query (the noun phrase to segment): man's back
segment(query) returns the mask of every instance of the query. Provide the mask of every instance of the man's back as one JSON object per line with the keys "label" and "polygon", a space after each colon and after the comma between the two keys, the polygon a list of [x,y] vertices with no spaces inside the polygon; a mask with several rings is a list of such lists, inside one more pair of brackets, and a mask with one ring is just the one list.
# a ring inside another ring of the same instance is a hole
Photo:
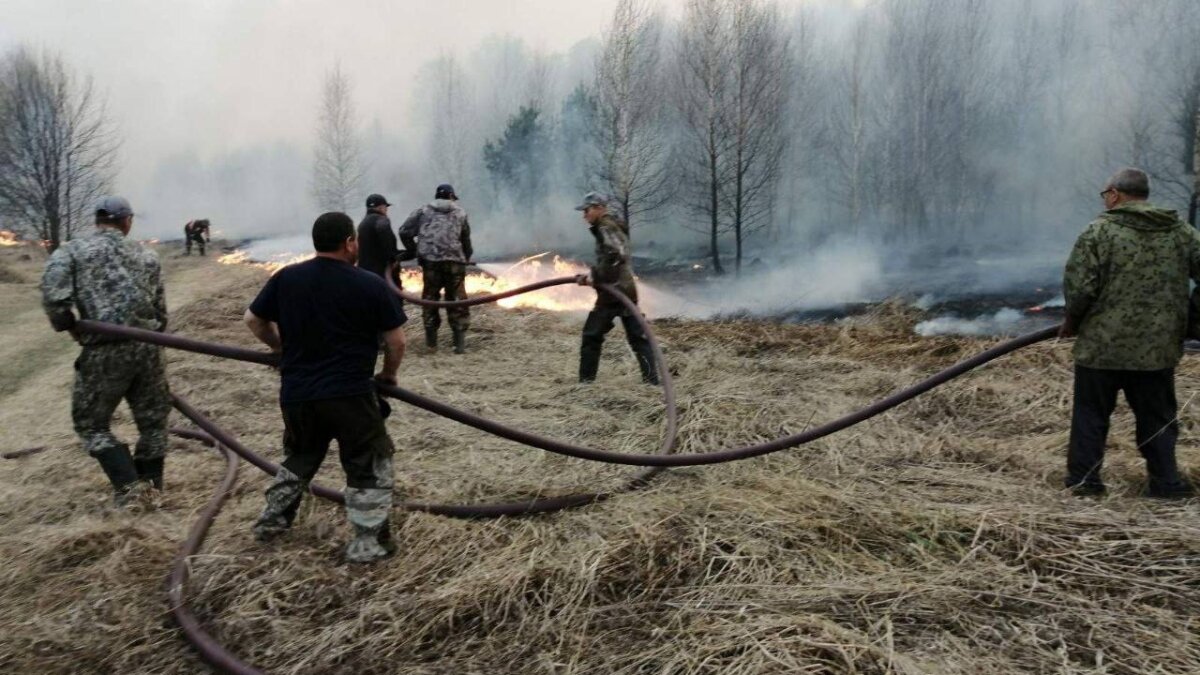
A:
{"label": "man's back", "polygon": [[422,259],[429,261],[465,262],[471,257],[470,242],[470,232],[466,211],[454,201],[449,199],[435,199],[434,201],[414,211],[401,228],[402,237],[417,237],[417,255]]}
{"label": "man's back", "polygon": [[395,235],[392,230],[389,218],[385,215],[373,211],[368,213],[357,227],[357,236],[359,247],[359,256],[358,267],[382,277],[388,265],[395,259],[397,252],[397,244]]}
{"label": "man's back", "polygon": [[289,403],[357,395],[372,391],[371,378],[378,351],[378,335],[404,324],[404,314],[397,299],[385,286],[382,279],[339,260],[319,257],[283,268],[273,276],[250,307],[255,315],[278,324],[283,347],[281,402]]}
{"label": "man's back", "polygon": [[1064,283],[1068,314],[1080,314],[1075,353],[1076,363],[1092,368],[1131,370],[1155,370],[1174,367],[1183,353],[1181,345],[1186,327],[1189,278],[1200,276],[1200,234],[1178,219],[1175,212],[1132,201],[1107,211],[1080,235],[1067,266]]}
{"label": "man's back", "polygon": [[[117,229],[102,227],[89,235],[64,243],[51,257],[47,263],[42,282],[43,301],[47,311],[69,310],[74,303],[82,318],[153,330],[162,330],[166,323],[166,309],[158,257],[137,242],[128,239]],[[80,334],[80,340],[84,345],[99,342],[104,338],[91,334]]]}

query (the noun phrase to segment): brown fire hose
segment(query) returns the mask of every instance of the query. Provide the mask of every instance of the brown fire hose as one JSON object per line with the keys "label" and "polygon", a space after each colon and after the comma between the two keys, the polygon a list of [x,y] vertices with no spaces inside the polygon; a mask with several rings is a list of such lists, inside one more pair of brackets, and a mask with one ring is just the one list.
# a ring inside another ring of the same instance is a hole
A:
{"label": "brown fire hose", "polygon": [[[489,420],[395,386],[378,384],[379,392],[500,437],[559,454],[602,462],[648,466],[624,486],[626,490],[641,485],[665,467],[719,463],[762,455],[797,446],[861,422],[1005,354],[1054,336],[1057,329],[1049,328],[1008,341],[957,364],[869,406],[811,430],[754,445],[710,453],[672,454],[678,425],[672,380],[659,346],[644,318],[630,300],[611,286],[598,285],[599,289],[619,299],[642,324],[651,340],[664,393],[667,425],[660,455],[631,455],[583,447],[550,439]],[[262,675],[260,671],[241,661],[203,630],[185,604],[188,558],[196,553],[236,479],[237,454],[273,476],[279,467],[250,450],[178,396],[173,396],[173,406],[205,431],[171,429],[174,434],[215,445],[228,461],[225,477],[181,547],[171,571],[168,590],[173,614],[188,639],[208,663],[220,671],[237,675]],[[152,343],[210,355],[275,366],[276,355],[232,346],[207,343],[175,335],[85,320],[77,323],[77,330]],[[401,507],[449,516],[474,518],[546,512],[587,504],[606,498],[612,493],[589,493],[502,504],[446,505],[406,502]],[[578,277],[561,277],[494,295],[460,301],[440,302],[414,298],[391,287],[416,304],[444,307],[483,304],[540,288],[578,282]],[[313,483],[311,490],[314,495],[341,502],[343,493]]]}

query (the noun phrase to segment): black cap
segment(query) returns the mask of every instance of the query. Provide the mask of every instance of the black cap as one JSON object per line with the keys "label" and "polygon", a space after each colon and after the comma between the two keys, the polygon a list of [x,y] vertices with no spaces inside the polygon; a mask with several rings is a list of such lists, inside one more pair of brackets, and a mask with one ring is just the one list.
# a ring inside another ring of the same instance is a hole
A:
{"label": "black cap", "polygon": [[391,204],[387,201],[385,197],[379,194],[370,194],[366,200],[366,208],[372,208],[380,206],[391,206]]}
{"label": "black cap", "polygon": [[436,188],[435,195],[435,199],[452,199],[457,198],[453,186],[447,183],[443,183]]}

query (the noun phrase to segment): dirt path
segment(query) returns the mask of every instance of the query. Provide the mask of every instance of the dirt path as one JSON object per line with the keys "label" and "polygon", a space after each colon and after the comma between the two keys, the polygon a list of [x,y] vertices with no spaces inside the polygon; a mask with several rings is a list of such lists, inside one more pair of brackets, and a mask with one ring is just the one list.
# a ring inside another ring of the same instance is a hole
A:
{"label": "dirt path", "polygon": [[[43,317],[37,283],[43,262],[39,256],[30,261],[13,261],[8,263],[25,279],[25,283],[0,286],[0,309],[6,317],[0,324],[0,451],[40,445],[63,445],[75,442],[70,419],[70,391],[73,378],[73,363],[79,348],[68,335],[53,333]],[[253,272],[246,267],[217,265],[215,257],[180,258],[169,252],[161,252],[169,311],[174,311],[198,298],[201,294],[218,290],[231,281]],[[123,405],[117,416],[118,424],[128,416]]]}

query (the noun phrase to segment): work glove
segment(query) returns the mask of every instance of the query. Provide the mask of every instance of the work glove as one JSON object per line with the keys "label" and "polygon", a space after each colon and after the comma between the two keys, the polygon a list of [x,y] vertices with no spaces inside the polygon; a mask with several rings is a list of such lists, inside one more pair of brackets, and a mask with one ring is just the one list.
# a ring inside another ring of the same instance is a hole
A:
{"label": "work glove", "polygon": [[53,329],[57,332],[67,331],[72,330],[75,326],[77,321],[75,316],[72,311],[67,310],[49,315],[49,319]]}

